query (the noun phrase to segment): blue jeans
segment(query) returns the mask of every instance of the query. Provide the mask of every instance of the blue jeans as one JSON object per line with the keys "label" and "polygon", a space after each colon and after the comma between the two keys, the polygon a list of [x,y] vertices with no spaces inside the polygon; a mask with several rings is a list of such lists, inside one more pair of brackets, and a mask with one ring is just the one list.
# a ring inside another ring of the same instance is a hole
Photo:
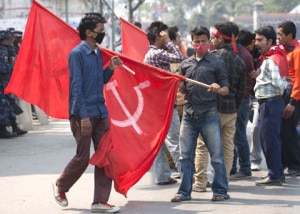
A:
{"label": "blue jeans", "polygon": [[170,126],[169,130],[164,143],[161,147],[154,161],[153,167],[154,171],[155,179],[156,183],[164,182],[168,182],[170,180],[172,171],[171,171],[166,153],[168,149],[170,153],[178,171],[180,172],[179,153],[179,140],[180,122],[178,114],[177,108],[174,108]]}
{"label": "blue jeans", "polygon": [[222,148],[221,125],[217,109],[213,108],[207,112],[199,119],[195,119],[184,113],[183,116],[180,132],[179,147],[180,145],[180,158],[182,174],[182,180],[179,189],[177,193],[181,198],[186,200],[191,198],[192,187],[192,183],[194,171],[194,164],[193,164],[198,136],[201,134],[204,141],[207,147],[211,157],[211,164],[215,172],[212,184],[213,195],[227,196],[228,184],[227,180]]}
{"label": "blue jeans", "polygon": [[250,153],[249,145],[246,131],[249,118],[250,110],[249,103],[249,99],[244,99],[240,105],[238,109],[237,115],[236,126],[236,130],[234,138],[235,152],[236,150],[237,155],[234,156],[233,168],[236,168],[237,160],[238,155],[240,168],[241,169],[238,170],[247,175],[251,175]]}
{"label": "blue jeans", "polygon": [[250,153],[250,157],[251,163],[260,164],[261,164],[262,160],[262,150],[260,140],[259,125],[258,121],[259,115],[258,111],[259,107],[259,105],[256,99],[254,99],[253,101],[252,99],[253,115],[252,125],[251,134],[251,140]]}

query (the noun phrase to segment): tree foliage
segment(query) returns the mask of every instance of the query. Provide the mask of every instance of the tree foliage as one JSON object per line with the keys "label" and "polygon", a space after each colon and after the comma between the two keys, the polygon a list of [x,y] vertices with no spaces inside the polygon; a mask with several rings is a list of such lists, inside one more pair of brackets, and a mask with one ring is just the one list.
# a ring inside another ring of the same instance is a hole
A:
{"label": "tree foliage", "polygon": [[[253,3],[259,0],[188,0],[154,0],[150,1],[145,1],[141,8],[141,14],[152,20],[162,20],[170,26],[173,25],[177,25],[181,31],[189,30],[198,25],[211,26],[219,22],[234,20],[234,17],[246,15],[250,17],[253,13]],[[264,13],[282,13],[290,11],[300,3],[300,0],[291,0],[287,1],[279,0],[260,0],[264,5]],[[154,4],[164,6],[164,10],[162,16],[155,16]]]}

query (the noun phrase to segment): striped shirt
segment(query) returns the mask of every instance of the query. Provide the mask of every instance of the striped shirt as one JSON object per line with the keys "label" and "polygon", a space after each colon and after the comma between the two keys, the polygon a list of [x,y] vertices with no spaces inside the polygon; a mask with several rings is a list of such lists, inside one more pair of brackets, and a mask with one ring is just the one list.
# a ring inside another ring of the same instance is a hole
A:
{"label": "striped shirt", "polygon": [[282,96],[284,91],[284,90],[288,84],[285,77],[281,77],[280,74],[278,66],[276,65],[274,61],[268,58],[266,58],[263,62],[260,68],[261,72],[257,78],[256,79],[256,83],[254,88],[255,96],[258,99],[262,99],[269,98],[277,96]]}

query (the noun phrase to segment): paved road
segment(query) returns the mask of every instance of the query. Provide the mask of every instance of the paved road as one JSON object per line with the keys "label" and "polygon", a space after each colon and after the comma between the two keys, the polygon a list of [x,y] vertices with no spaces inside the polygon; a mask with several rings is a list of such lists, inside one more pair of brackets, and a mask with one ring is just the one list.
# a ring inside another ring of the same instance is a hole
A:
{"label": "paved road", "polygon": [[[89,167],[86,172],[72,188],[68,194],[69,204],[68,208],[62,208],[54,201],[51,187],[51,183],[59,174],[73,155],[75,145],[69,127],[68,121],[51,119],[49,124],[42,126],[38,124],[34,124],[34,130],[24,136],[8,140],[0,139],[0,214],[83,214],[90,213],[90,204],[92,199],[93,177],[93,166]],[[300,177],[287,178],[287,183],[281,187],[256,187],[253,182],[262,175],[266,174],[265,164],[264,170],[253,174],[253,178],[247,180],[241,181],[230,182],[230,191],[231,199],[224,202],[211,202],[212,193],[209,189],[207,193],[192,193],[193,200],[181,203],[171,203],[170,199],[177,191],[179,184],[164,186],[159,186],[155,185],[151,169],[128,193],[128,199],[113,191],[110,198],[111,203],[121,206],[121,213],[126,214],[170,214],[223,213],[223,214],[230,213],[255,214],[266,213],[278,214],[284,213],[293,214],[300,213]]]}

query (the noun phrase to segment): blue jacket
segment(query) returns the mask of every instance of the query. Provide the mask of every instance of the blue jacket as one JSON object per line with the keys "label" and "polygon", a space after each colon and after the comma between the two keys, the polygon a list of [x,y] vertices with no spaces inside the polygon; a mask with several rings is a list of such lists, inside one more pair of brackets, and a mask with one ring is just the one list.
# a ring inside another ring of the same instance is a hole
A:
{"label": "blue jacket", "polygon": [[68,58],[70,77],[69,109],[69,116],[75,115],[81,118],[85,117],[94,118],[104,118],[108,116],[108,112],[105,104],[104,93],[103,95],[104,84],[108,82],[113,74],[113,71],[107,68],[103,71],[103,64],[101,56],[101,50],[97,47],[94,51],[84,40],[80,44],[71,51]]}

